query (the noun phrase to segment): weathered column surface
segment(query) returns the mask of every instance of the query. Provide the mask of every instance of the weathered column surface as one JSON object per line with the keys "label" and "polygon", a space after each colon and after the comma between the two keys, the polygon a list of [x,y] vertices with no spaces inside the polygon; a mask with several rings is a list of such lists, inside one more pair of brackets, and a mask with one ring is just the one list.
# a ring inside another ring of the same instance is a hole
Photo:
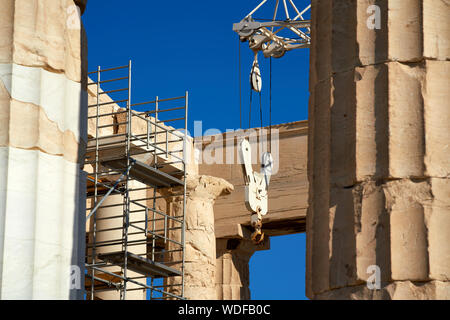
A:
{"label": "weathered column surface", "polygon": [[249,261],[253,254],[257,251],[270,249],[270,242],[267,236],[262,244],[256,246],[252,241],[244,239],[216,239],[216,291],[218,300],[250,300],[251,296],[249,286],[250,282]]}
{"label": "weathered column surface", "polygon": [[[449,181],[450,159],[449,155],[450,95],[450,8],[448,1],[440,0],[379,0],[312,0],[312,32],[309,125],[310,129],[308,174],[310,186],[309,209],[307,220],[307,294],[310,298],[353,299],[450,299],[450,185]],[[380,267],[381,287],[377,290],[370,290],[365,282],[374,272],[367,268],[373,265]],[[381,10],[379,30],[368,12],[369,5],[377,5]]]}
{"label": "weathered column surface", "polygon": [[[187,192],[185,216],[185,258],[184,295],[187,299],[198,300],[216,300],[215,278],[216,262],[216,242],[214,226],[214,212],[213,208],[216,198],[224,194],[228,194],[233,190],[233,186],[223,179],[209,176],[201,176],[193,175],[187,177]],[[175,196],[167,199],[170,213],[175,216],[181,216],[183,197]],[[171,239],[181,241],[179,230],[170,232]],[[174,253],[169,255],[171,261],[181,261],[181,257],[179,253]],[[168,283],[172,285],[179,283],[179,277],[168,279]],[[181,294],[181,287],[173,287],[171,291],[179,295]],[[181,191],[178,189],[168,191],[177,194]]]}
{"label": "weathered column surface", "polygon": [[[81,174],[80,165],[83,161],[86,141],[86,87],[87,44],[78,9],[73,0],[1,0],[0,5],[0,299],[59,299],[82,298],[82,290],[70,290],[83,287],[84,249],[84,215],[79,214],[85,210],[85,179]],[[87,1],[76,1],[84,6]]]}

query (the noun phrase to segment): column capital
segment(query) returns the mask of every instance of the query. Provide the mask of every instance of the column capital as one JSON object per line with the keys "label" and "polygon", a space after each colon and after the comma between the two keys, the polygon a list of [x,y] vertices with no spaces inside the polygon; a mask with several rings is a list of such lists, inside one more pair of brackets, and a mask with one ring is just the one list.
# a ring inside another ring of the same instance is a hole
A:
{"label": "column capital", "polygon": [[[211,201],[215,201],[219,196],[230,194],[234,190],[234,186],[230,183],[223,179],[211,176],[203,175],[190,175],[186,177],[186,193],[187,198],[191,199]],[[175,187],[171,188],[161,189],[162,194],[169,197],[172,196],[174,197],[169,201],[178,201],[182,200],[182,196],[178,196],[182,191],[182,187]]]}
{"label": "column capital", "polygon": [[223,179],[211,176],[201,175],[199,176],[196,175],[192,176],[188,176],[186,183],[187,185],[187,194],[189,198],[201,198],[205,200],[210,200],[214,201],[218,197],[222,195],[230,194],[234,190],[234,186],[230,183]]}

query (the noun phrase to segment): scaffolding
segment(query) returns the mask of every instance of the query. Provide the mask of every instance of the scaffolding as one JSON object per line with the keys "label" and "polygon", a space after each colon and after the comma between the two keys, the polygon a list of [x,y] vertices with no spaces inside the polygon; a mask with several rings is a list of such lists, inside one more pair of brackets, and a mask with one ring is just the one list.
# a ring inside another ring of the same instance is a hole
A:
{"label": "scaffolding", "polygon": [[[88,173],[87,196],[86,270],[85,275],[86,299],[104,299],[115,295],[123,299],[136,299],[142,292],[142,298],[152,299],[183,299],[184,289],[186,179],[186,155],[188,92],[183,96],[137,103],[132,104],[132,61],[126,66],[97,70],[89,73],[91,92],[96,92],[95,102],[89,105],[88,120],[91,128],[86,152],[85,169]],[[179,202],[178,209],[171,213],[166,204],[176,198]]]}

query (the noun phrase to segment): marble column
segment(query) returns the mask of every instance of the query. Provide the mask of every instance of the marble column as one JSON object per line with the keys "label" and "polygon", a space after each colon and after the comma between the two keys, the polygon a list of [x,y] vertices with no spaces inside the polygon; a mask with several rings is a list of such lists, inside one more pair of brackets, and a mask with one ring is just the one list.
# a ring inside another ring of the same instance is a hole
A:
{"label": "marble column", "polygon": [[87,43],[78,5],[84,7],[87,1],[59,0],[1,0],[0,5],[0,299],[83,299],[83,285],[85,226],[84,215],[79,213],[85,211],[86,181],[81,169],[86,142],[87,104],[86,84],[87,74]]}
{"label": "marble column", "polygon": [[[187,177],[187,192],[185,216],[185,246],[184,295],[187,299],[200,300],[216,300],[215,278],[216,266],[216,241],[214,227],[214,212],[213,208],[215,200],[221,195],[230,193],[234,189],[232,185],[223,179],[209,176],[201,176],[193,175]],[[183,197],[177,196],[167,198],[169,211],[171,215],[182,216],[182,209]],[[174,230],[169,233],[170,238],[181,242],[181,234],[180,230]],[[181,253],[173,253],[168,255],[170,261],[181,261]],[[167,278],[167,284],[171,285],[180,284],[180,277]],[[167,190],[163,192],[168,195],[173,194],[179,194],[181,190],[177,187],[172,190]],[[180,295],[182,290],[180,286],[173,286],[170,292]],[[175,268],[180,267],[175,264]]]}
{"label": "marble column", "polygon": [[[119,252],[123,250],[120,240],[122,239],[123,228],[123,205],[124,201],[123,196],[119,195],[110,195],[104,202],[97,212],[97,227],[96,240],[98,243],[106,241],[111,241],[115,240],[119,244],[104,246],[99,246],[96,250],[96,255],[104,253]],[[145,206],[145,200],[137,201],[137,200],[146,198],[146,190],[130,191],[130,211],[136,211],[130,213],[130,225],[128,229],[129,234],[128,238],[128,242],[139,241],[128,246],[129,252],[145,258],[147,253],[147,247],[145,243],[146,235],[140,230],[134,227],[145,229],[145,213],[140,205]],[[125,300],[146,300],[146,292],[141,285],[128,282],[125,296]],[[117,300],[121,299],[121,292],[115,289],[107,291],[101,291],[95,292],[95,298],[103,300]],[[133,180],[129,182],[129,189],[139,189],[147,187],[139,182]],[[105,268],[106,272],[107,271],[119,274],[124,277],[122,268],[114,266]],[[127,269],[127,277],[130,278],[142,277],[143,275]],[[147,283],[146,278],[134,279],[143,284]],[[96,275],[102,275],[101,271],[96,271]],[[110,219],[103,219],[109,217],[117,217]],[[102,261],[97,258],[97,263]],[[92,244],[92,233],[90,242]],[[91,217],[91,224],[93,222]]]}
{"label": "marble column", "polygon": [[250,300],[251,296],[249,286],[250,282],[249,261],[253,254],[257,251],[270,249],[270,244],[269,237],[266,237],[261,244],[255,245],[251,240],[245,239],[216,239],[216,291],[218,300]]}
{"label": "marble column", "polygon": [[448,149],[450,118],[450,62],[450,7],[446,1],[436,0],[423,1],[419,0],[312,0],[312,43],[311,52],[308,166],[310,190],[307,224],[307,265],[306,284],[308,297],[319,299],[450,299],[450,194]]}

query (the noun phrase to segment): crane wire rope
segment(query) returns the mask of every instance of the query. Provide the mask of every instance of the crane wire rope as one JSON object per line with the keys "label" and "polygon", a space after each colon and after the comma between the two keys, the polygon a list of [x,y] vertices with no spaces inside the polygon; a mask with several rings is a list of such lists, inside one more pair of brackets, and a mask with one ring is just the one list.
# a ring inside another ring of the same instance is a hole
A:
{"label": "crane wire rope", "polygon": [[273,152],[272,151],[272,57],[270,57],[270,68],[269,72],[270,76],[269,85],[269,138],[269,153]]}
{"label": "crane wire rope", "polygon": [[260,112],[260,131],[262,131],[263,127],[263,122],[262,107],[262,103],[261,92],[259,92],[259,96]]}
{"label": "crane wire rope", "polygon": [[250,97],[249,112],[249,122],[248,129],[252,128],[251,127],[251,118],[252,102],[252,96],[253,90],[254,89],[250,88]]}
{"label": "crane wire rope", "polygon": [[240,121],[240,125],[239,127],[241,130],[242,126],[242,87],[241,80],[242,82],[241,67],[241,43],[239,35],[238,36],[239,55],[239,64],[238,68],[239,80],[239,103]]}
{"label": "crane wire rope", "polygon": [[[239,64],[238,62],[239,92],[239,101],[240,127],[242,130],[242,62],[241,43],[239,35],[238,38],[238,58]],[[270,153],[272,149],[272,144],[271,140],[272,134],[272,56],[269,60],[270,67],[269,96],[269,132],[268,136],[269,140],[269,145],[268,147]],[[262,103],[262,95],[260,90],[259,94],[260,114],[260,129],[262,130],[263,126]],[[251,128],[251,120],[252,98],[253,90],[250,86],[250,92],[249,115],[249,123],[248,128]]]}

